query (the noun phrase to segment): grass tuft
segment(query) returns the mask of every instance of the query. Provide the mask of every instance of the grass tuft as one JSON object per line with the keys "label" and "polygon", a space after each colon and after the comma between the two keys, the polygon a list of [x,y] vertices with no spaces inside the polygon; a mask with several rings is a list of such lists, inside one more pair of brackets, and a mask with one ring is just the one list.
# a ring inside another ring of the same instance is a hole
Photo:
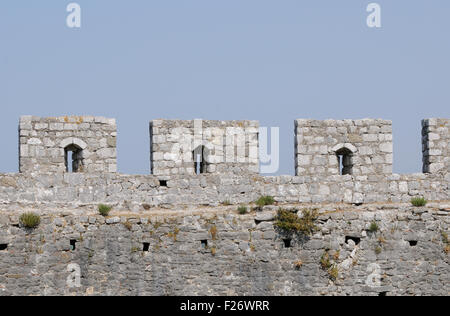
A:
{"label": "grass tuft", "polygon": [[105,217],[109,215],[109,214],[112,209],[112,207],[107,205],[101,204],[98,206],[98,210],[100,214],[101,215]]}
{"label": "grass tuft", "polygon": [[25,213],[20,216],[19,220],[22,225],[23,226],[27,228],[33,229],[39,226],[41,220],[39,215],[36,214],[31,212],[27,212],[29,213]]}
{"label": "grass tuft", "polygon": [[298,260],[293,263],[295,268],[298,270],[299,269],[303,266],[303,262],[302,260]]}
{"label": "grass tuft", "polygon": [[416,197],[411,199],[411,204],[416,207],[422,207],[426,205],[427,204],[427,200],[425,198],[421,197]]}
{"label": "grass tuft", "polygon": [[262,207],[268,205],[273,205],[275,202],[274,198],[271,196],[262,196],[255,202],[257,206],[261,208]]}
{"label": "grass tuft", "polygon": [[311,235],[317,228],[314,221],[318,218],[318,214],[317,210],[303,210],[301,219],[296,213],[283,209],[279,209],[276,216],[274,225],[279,229],[283,230],[287,233],[303,233],[307,235]]}
{"label": "grass tuft", "polygon": [[379,226],[378,226],[377,222],[374,221],[372,222],[371,223],[368,230],[373,233],[375,233],[379,230]]}
{"label": "grass tuft", "polygon": [[249,209],[245,206],[239,206],[237,210],[238,210],[238,213],[242,215],[247,214],[248,210]]}

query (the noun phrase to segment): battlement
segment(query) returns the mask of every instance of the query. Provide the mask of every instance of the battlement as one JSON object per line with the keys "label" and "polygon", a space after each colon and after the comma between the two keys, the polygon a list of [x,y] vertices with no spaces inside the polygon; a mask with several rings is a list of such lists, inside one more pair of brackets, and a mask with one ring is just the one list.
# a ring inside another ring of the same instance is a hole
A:
{"label": "battlement", "polygon": [[296,175],[348,175],[392,174],[393,151],[392,134],[392,122],[378,119],[346,120],[327,120],[323,121],[300,119],[295,121],[295,135]]}
{"label": "battlement", "polygon": [[426,119],[422,121],[423,166],[423,172],[428,173],[435,173],[440,171],[445,172],[450,172],[450,120],[440,118],[438,119]]}
{"label": "battlement", "polygon": [[21,173],[37,172],[117,172],[116,147],[117,128],[115,119],[109,119],[102,117],[83,116],[73,117],[42,118],[34,116],[24,116],[20,118],[19,131],[19,169]]}
{"label": "battlement", "polygon": [[[196,119],[198,120],[154,120],[150,122],[150,164],[152,174],[165,181],[176,175],[219,174],[230,173],[239,175],[246,174],[250,175],[259,173],[259,123],[255,121],[213,121]],[[295,168],[297,176],[323,176],[346,175],[359,176],[392,174],[393,152],[392,121],[377,119],[343,120],[325,120],[297,119],[295,123]],[[74,117],[42,118],[33,116],[24,116],[20,118],[19,133],[19,164],[21,173],[40,172],[40,173],[55,172],[117,173],[117,156],[116,145],[117,131],[115,119],[88,116]],[[450,119],[435,118],[422,121],[423,173],[448,173],[450,169]]]}
{"label": "battlement", "polygon": [[226,121],[192,120],[185,121],[179,120],[155,120],[150,123],[151,151],[151,169],[153,174],[158,176],[185,175],[205,173],[233,173],[237,174],[248,173],[258,173],[259,169],[258,152],[258,143],[259,123],[255,121]]}

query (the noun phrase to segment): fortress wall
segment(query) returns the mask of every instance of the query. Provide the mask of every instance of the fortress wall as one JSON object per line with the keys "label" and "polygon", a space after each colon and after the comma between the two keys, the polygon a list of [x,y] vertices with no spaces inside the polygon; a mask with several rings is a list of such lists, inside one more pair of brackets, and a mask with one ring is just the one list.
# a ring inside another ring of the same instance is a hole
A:
{"label": "fortress wall", "polygon": [[[32,116],[23,116],[20,118],[19,133],[19,169],[21,173],[40,172],[44,173],[51,172],[65,172],[71,168],[79,172],[117,172],[116,145],[117,131],[115,119],[109,119],[102,117],[85,116],[81,117],[67,117],[43,118]],[[69,152],[73,154],[73,158],[69,157]]]}
{"label": "fortress wall", "polygon": [[423,155],[423,172],[427,173],[450,172],[450,119],[435,118],[433,119],[427,119],[422,121],[422,133]]}
{"label": "fortress wall", "polygon": [[[0,174],[0,295],[314,295],[450,295],[449,240],[449,142],[448,119],[427,119],[423,123],[424,174],[392,175],[392,147],[391,122],[382,120],[320,121],[297,120],[296,125],[296,170],[301,176],[262,177],[257,174],[258,124],[251,121],[204,121],[200,138],[194,121],[153,121],[151,125],[153,175],[128,175],[116,173],[116,128],[114,120],[90,117],[68,118],[48,118],[22,117],[20,125],[20,173]],[[279,207],[300,211],[304,208],[319,209],[320,216],[316,223],[318,230],[310,237],[288,235],[274,228],[274,218]],[[193,148],[187,165],[173,157],[172,146],[181,145],[183,134],[191,137]],[[236,209],[239,204],[249,205],[263,195],[273,196],[278,205],[267,206],[240,216]],[[42,221],[38,228],[31,230],[21,227],[18,216],[27,210],[40,213]],[[244,154],[245,160],[223,164],[215,158],[217,148],[207,148],[211,143],[225,149],[225,154],[236,151]],[[435,203],[415,208],[396,202],[408,202],[417,195]],[[109,217],[98,216],[98,206],[102,203],[114,207]],[[195,153],[203,156],[202,174],[194,175]],[[228,127],[234,132],[231,140],[217,141]],[[322,268],[323,258],[328,258],[331,268]],[[70,165],[79,172],[67,172]],[[377,228],[371,232],[370,227],[375,221]],[[311,155],[308,165],[303,155]],[[70,162],[67,152],[73,154]]]}
{"label": "fortress wall", "polygon": [[[42,214],[42,224],[35,230],[28,231],[18,225],[18,214],[1,212],[0,225],[0,295],[375,295],[450,295],[450,279],[448,247],[442,236],[449,231],[449,210],[429,207],[416,208],[391,205],[382,207],[332,210],[323,209],[316,223],[318,230],[311,237],[288,236],[274,229],[273,222],[275,212],[270,210],[239,216],[234,208],[221,212],[215,210],[172,216],[157,216],[148,214],[120,216],[105,218],[85,211],[83,216],[68,213]],[[327,256],[331,266],[336,268],[337,278],[333,279],[329,268],[322,268],[320,260]],[[369,232],[371,222],[377,222],[377,232]],[[77,287],[77,271],[80,283]]]}
{"label": "fortress wall", "polygon": [[[345,120],[323,120],[297,119],[295,123],[295,159],[296,175],[308,175],[315,176],[349,174],[356,175],[371,175],[392,174],[393,152],[392,122],[387,120],[375,119]],[[341,163],[338,156],[342,156]]]}
{"label": "fortress wall", "polygon": [[[150,124],[150,161],[152,174],[158,176],[160,180],[168,180],[173,176],[184,175],[233,173],[237,175],[256,175],[259,171],[259,123],[255,121],[166,120],[153,120]],[[89,116],[40,118],[35,116],[21,116],[19,127],[19,172],[24,173],[63,173],[67,172],[82,173],[117,173],[117,152],[116,147],[117,129],[115,119]],[[313,176],[352,175],[356,176],[391,175],[393,155],[392,121],[377,119],[343,120],[325,120],[297,119],[295,123],[295,168],[297,176]],[[449,145],[450,141],[450,119],[430,118],[422,121],[423,163],[423,172],[428,173],[448,173],[450,169]]]}
{"label": "fortress wall", "polygon": [[110,174],[63,173],[57,174],[50,174],[0,174],[0,202],[9,203],[58,203],[71,205],[105,203],[117,205],[132,205],[134,211],[142,210],[142,204],[147,204],[151,206],[170,205],[218,205],[224,202],[239,203],[249,203],[264,195],[271,195],[279,202],[335,203],[340,202],[351,203],[392,202],[409,201],[411,197],[422,196],[429,200],[438,201],[450,200],[449,190],[450,174],[425,174],[378,176],[350,176],[306,177],[286,176],[271,177],[251,176],[239,176],[232,174],[212,175],[174,176],[163,182],[153,175],[139,176],[134,175]]}
{"label": "fortress wall", "polygon": [[216,173],[255,174],[259,173],[258,144],[259,123],[255,121],[221,121],[199,120],[153,120],[150,124],[151,150],[151,169],[153,174],[163,178],[167,178],[172,175],[193,175],[198,171],[196,165],[198,159],[201,164],[201,173]]}

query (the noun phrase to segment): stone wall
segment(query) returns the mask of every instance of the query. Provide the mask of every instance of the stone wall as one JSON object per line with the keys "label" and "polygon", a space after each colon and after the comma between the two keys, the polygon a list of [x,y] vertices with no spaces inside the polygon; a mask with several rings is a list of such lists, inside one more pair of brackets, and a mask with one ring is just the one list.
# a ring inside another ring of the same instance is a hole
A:
{"label": "stone wall", "polygon": [[423,154],[423,172],[427,173],[446,172],[450,172],[450,119],[436,118],[431,119],[422,120],[422,132]]}
{"label": "stone wall", "polygon": [[[192,175],[198,173],[233,173],[237,174],[248,173],[259,173],[258,146],[258,139],[259,125],[257,121],[233,121],[181,120],[155,120],[150,123],[151,149],[151,166],[152,174],[157,175],[162,179],[171,175]],[[200,163],[198,169],[196,165],[196,161]]]}
{"label": "stone wall", "polygon": [[[28,116],[20,120],[20,173],[0,174],[0,295],[337,295],[450,295],[449,243],[450,183],[448,140],[448,120],[432,119],[423,121],[424,174],[392,175],[392,130],[390,122],[381,120],[329,121],[296,120],[296,171],[300,176],[263,177],[258,175],[258,123],[253,121],[154,121],[150,124],[152,175],[127,175],[116,173],[116,127],[115,120],[91,117],[40,118]],[[311,236],[289,235],[273,228],[274,218],[279,207],[302,214],[302,209],[318,209],[317,231]],[[40,226],[32,230],[23,228],[18,218],[25,210],[40,213],[42,220]],[[274,196],[275,205],[254,209],[254,201],[265,195]],[[411,197],[424,197],[430,202],[427,207],[415,208],[410,206]],[[100,203],[113,206],[111,216],[105,218],[97,214]],[[247,205],[251,213],[239,216],[238,205]],[[203,159],[195,167],[196,153]],[[73,152],[73,162],[68,161],[68,151]],[[78,172],[70,174],[69,163]],[[323,268],[323,261],[329,261],[329,267]],[[195,174],[197,166],[202,174]]]}
{"label": "stone wall", "polygon": [[[32,116],[24,116],[20,118],[19,133],[19,158],[20,172],[24,173],[37,172],[65,172],[72,168],[79,172],[117,172],[116,145],[117,130],[115,119],[109,119],[102,117],[92,117],[88,116],[74,117],[43,118]],[[73,161],[71,161],[69,152],[73,152]]]}
{"label": "stone wall", "polygon": [[[11,213],[0,210],[0,295],[375,295],[450,295],[450,270],[448,250],[449,206],[438,205],[416,208],[392,204],[377,204],[358,208],[334,206],[320,208],[316,231],[312,236],[288,235],[274,228],[273,222],[276,211],[274,207],[267,207],[260,212],[243,215],[236,214],[236,206],[186,211],[179,209],[172,209],[178,215],[171,215],[157,210],[139,214],[113,212],[111,217],[104,218],[84,208],[48,213],[41,211],[41,225],[33,230],[26,230],[19,225],[19,213],[28,209],[21,209]],[[291,206],[286,209],[302,211],[301,206]]]}
{"label": "stone wall", "polygon": [[[259,123],[254,121],[155,120],[150,123],[151,153],[151,171],[162,180],[167,180],[172,176],[182,175],[231,173],[256,175],[259,171]],[[392,175],[392,122],[380,119],[342,120],[316,120],[300,119],[295,121],[295,163],[296,175],[305,176],[326,176],[346,174],[357,176],[378,175]],[[24,116],[20,118],[19,133],[19,169],[21,173],[40,172],[63,172],[112,173],[117,172],[116,132],[116,123],[114,119],[87,116],[75,117],[41,118],[33,116]],[[423,172],[428,173],[448,173],[450,169],[449,119],[427,119],[422,122],[423,160]]]}
{"label": "stone wall", "polygon": [[[295,123],[295,163],[296,175],[314,176],[347,174],[360,175],[373,175],[392,174],[393,153],[392,136],[392,122],[379,119],[341,120],[322,120],[298,119]],[[340,155],[343,162],[338,161]]]}
{"label": "stone wall", "polygon": [[61,173],[50,174],[0,174],[0,203],[46,204],[57,205],[72,205],[105,203],[130,207],[135,211],[141,211],[143,203],[153,206],[207,205],[215,206],[224,202],[239,203],[249,203],[264,195],[271,195],[279,202],[326,203],[340,202],[358,204],[376,202],[409,202],[412,197],[422,196],[431,201],[443,201],[450,200],[449,190],[450,174],[430,174],[363,176],[336,176],[320,177],[306,176],[302,177],[292,176],[263,177],[256,175],[251,176],[230,174],[209,174],[171,177],[166,181],[161,181],[157,176],[149,175],[143,176],[114,174]]}

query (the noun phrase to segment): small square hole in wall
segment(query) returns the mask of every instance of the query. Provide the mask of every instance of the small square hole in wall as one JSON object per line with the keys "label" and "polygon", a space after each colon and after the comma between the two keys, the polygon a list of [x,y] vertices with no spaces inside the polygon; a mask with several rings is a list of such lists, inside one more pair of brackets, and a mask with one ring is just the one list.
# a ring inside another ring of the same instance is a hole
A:
{"label": "small square hole in wall", "polygon": [[160,187],[167,187],[167,180],[161,180],[159,181]]}
{"label": "small square hole in wall", "polygon": [[143,252],[148,252],[150,247],[150,243],[143,243]]}
{"label": "small square hole in wall", "polygon": [[419,241],[413,240],[409,240],[411,241],[408,241],[410,246],[416,246],[418,242]]}
{"label": "small square hole in wall", "polygon": [[291,239],[283,239],[285,249],[286,248],[290,248],[291,246]]}
{"label": "small square hole in wall", "polygon": [[348,241],[351,240],[356,244],[354,245],[358,245],[360,243],[361,239],[362,238],[357,237],[347,236],[345,236],[345,243],[349,244],[348,243]]}
{"label": "small square hole in wall", "polygon": [[207,248],[208,244],[208,241],[206,240],[201,240],[201,244],[202,248]]}
{"label": "small square hole in wall", "polygon": [[4,251],[7,250],[8,246],[8,244],[0,244],[0,251]]}
{"label": "small square hole in wall", "polygon": [[76,242],[78,241],[74,240],[70,240],[70,248],[73,252],[76,248]]}
{"label": "small square hole in wall", "polygon": [[377,295],[380,296],[387,296],[388,292],[381,292]]}

